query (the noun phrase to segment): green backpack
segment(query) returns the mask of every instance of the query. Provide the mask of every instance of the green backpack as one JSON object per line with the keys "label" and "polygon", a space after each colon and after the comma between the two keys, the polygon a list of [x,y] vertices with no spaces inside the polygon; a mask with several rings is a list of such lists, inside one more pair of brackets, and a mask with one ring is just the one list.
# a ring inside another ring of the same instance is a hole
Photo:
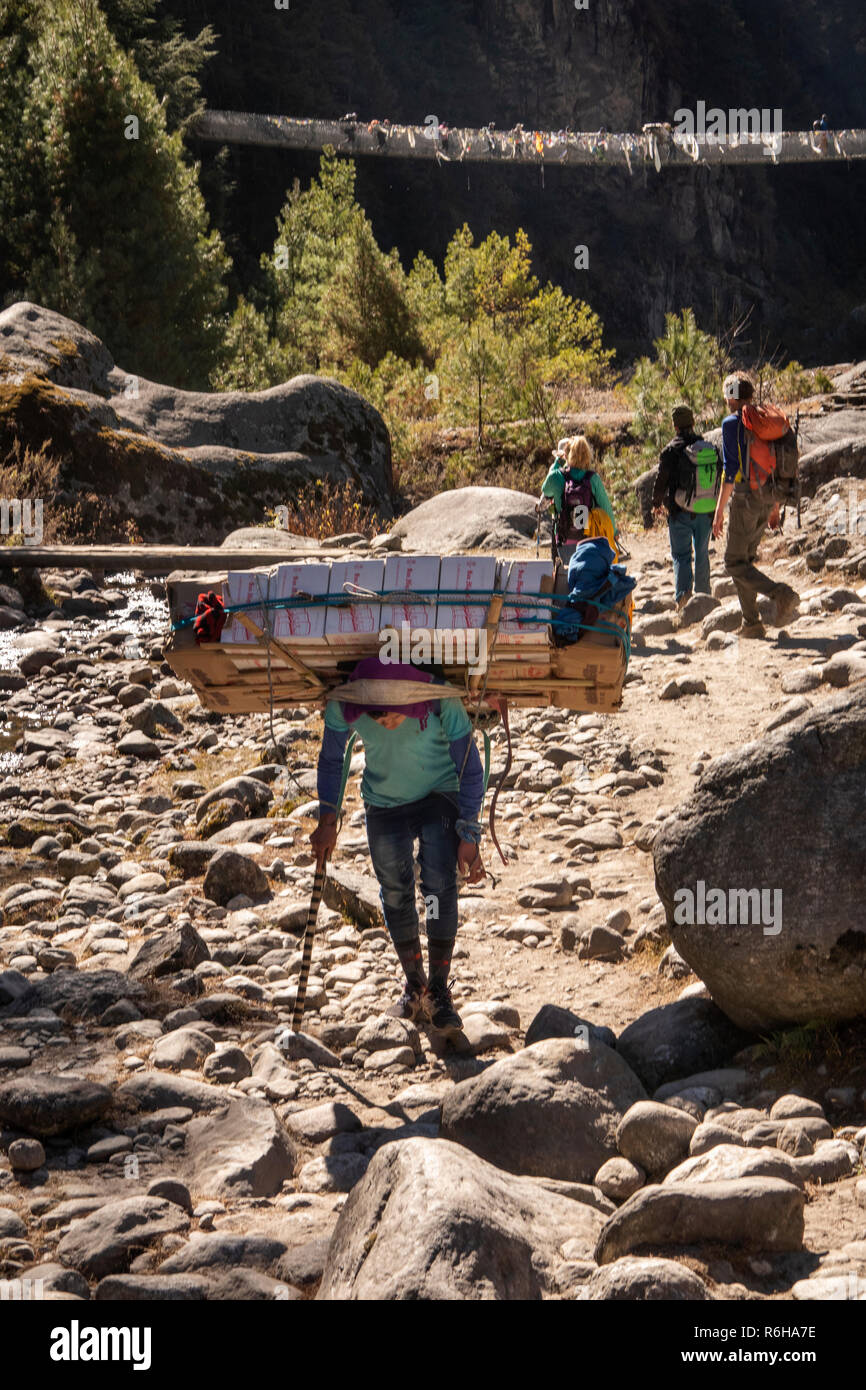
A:
{"label": "green backpack", "polygon": [[677,487],[673,497],[675,502],[680,508],[693,513],[702,514],[715,512],[722,474],[722,462],[718,451],[715,446],[704,439],[699,438],[681,450],[677,473]]}

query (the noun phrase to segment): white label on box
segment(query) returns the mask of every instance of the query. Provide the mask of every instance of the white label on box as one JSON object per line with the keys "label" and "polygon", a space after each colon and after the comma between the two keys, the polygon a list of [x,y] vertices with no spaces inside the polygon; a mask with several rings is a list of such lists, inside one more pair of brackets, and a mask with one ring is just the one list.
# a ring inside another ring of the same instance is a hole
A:
{"label": "white label on box", "polygon": [[440,560],[439,556],[391,555],[386,559],[383,588],[385,592],[423,591],[427,601],[414,603],[408,598],[402,602],[382,603],[381,628],[394,628],[399,632],[403,623],[408,623],[410,629],[435,628],[437,610],[436,595],[439,586]]}
{"label": "white label on box", "polygon": [[[328,564],[300,563],[279,565],[276,571],[276,580],[272,588],[275,597],[281,599],[294,598],[301,594],[326,595],[329,589],[330,571]],[[286,608],[273,609],[274,636],[282,640],[323,638],[325,630],[326,605],[310,606],[293,606]]]}
{"label": "white label on box", "polygon": [[[457,630],[483,627],[490,601],[490,596],[496,585],[497,560],[491,556],[449,556],[442,559],[439,579],[440,601],[437,610],[436,627],[442,630]],[[473,592],[481,590],[483,595],[477,605],[470,602]],[[465,595],[465,602],[461,601],[457,594]]]}
{"label": "white label on box", "polygon": [[[380,627],[380,605],[378,601],[366,601],[362,599],[352,599],[350,607],[328,605],[325,632],[327,637],[339,637],[366,636],[378,634]],[[344,586],[348,585],[378,593],[382,588],[385,564],[380,560],[335,561],[331,566],[329,594],[351,599]]]}
{"label": "white label on box", "polygon": [[[253,604],[261,599],[275,596],[273,576],[265,572],[230,571],[223,586],[223,597],[226,608]],[[230,615],[221,634],[221,642],[254,644],[260,639],[246,629],[236,616]],[[243,614],[264,629],[268,624],[262,607],[248,607]]]}
{"label": "white label on box", "polygon": [[[508,594],[526,593],[536,595],[541,592],[542,582],[552,580],[553,567],[551,562],[538,560],[520,560],[512,562],[501,561],[500,583],[504,583]],[[500,630],[508,633],[523,632],[539,633],[550,620],[551,604],[535,599],[524,608],[504,605]]]}

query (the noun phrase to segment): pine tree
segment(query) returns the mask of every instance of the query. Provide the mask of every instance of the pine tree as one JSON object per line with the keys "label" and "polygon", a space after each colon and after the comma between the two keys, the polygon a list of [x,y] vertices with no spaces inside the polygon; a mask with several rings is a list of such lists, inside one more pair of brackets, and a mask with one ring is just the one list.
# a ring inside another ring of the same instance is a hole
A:
{"label": "pine tree", "polygon": [[341,261],[323,298],[322,309],[326,355],[342,367],[356,358],[374,368],[389,352],[400,358],[412,359],[420,353],[422,345],[414,330],[406,292],[406,279],[395,251],[388,256],[378,247],[370,223],[365,219],[357,221],[346,238]]}
{"label": "pine tree", "polygon": [[643,357],[638,362],[628,389],[635,406],[634,434],[642,441],[644,453],[648,458],[655,457],[670,435],[670,412],[675,405],[682,403],[691,406],[698,422],[718,423],[723,413],[719,379],[717,345],[713,337],[700,329],[692,309],[687,307],[678,314],[665,315],[665,333],[654,342],[655,360]]}
{"label": "pine tree", "polygon": [[20,182],[10,210],[19,267],[14,288],[19,294],[80,319],[108,344],[116,359],[132,371],[184,386],[205,386],[220,345],[227,259],[220,237],[210,229],[195,170],[184,162],[180,134],[168,134],[164,111],[153,89],[141,80],[132,60],[119,49],[95,0],[62,0],[42,20],[29,52],[32,75],[22,119],[28,189]]}
{"label": "pine tree", "polygon": [[284,356],[275,342],[269,337],[266,317],[241,296],[227,327],[219,363],[211,375],[211,385],[215,391],[255,391],[269,388],[287,379],[290,374],[287,370]]}
{"label": "pine tree", "polygon": [[325,345],[325,331],[322,319],[322,299],[339,266],[349,232],[363,219],[363,211],[355,201],[355,167],[352,161],[339,160],[329,148],[321,157],[319,176],[304,192],[296,180],[277,219],[277,235],[272,254],[261,259],[267,283],[272,327],[293,371],[319,370]]}
{"label": "pine tree", "polygon": [[30,49],[38,33],[37,13],[32,0],[0,0],[0,302],[8,303],[16,297],[14,286],[22,282],[28,262],[30,240],[48,225],[50,210],[45,189],[34,176],[34,164],[38,162],[38,132],[28,129],[23,117],[32,75],[28,60]]}
{"label": "pine tree", "polygon": [[163,0],[100,0],[100,5],[110,29],[120,47],[133,58],[142,79],[151,85],[164,105],[167,129],[184,132],[205,106],[201,90],[200,76],[205,63],[216,55],[216,35],[212,25],[205,25],[193,38],[187,37],[177,18],[160,13]]}

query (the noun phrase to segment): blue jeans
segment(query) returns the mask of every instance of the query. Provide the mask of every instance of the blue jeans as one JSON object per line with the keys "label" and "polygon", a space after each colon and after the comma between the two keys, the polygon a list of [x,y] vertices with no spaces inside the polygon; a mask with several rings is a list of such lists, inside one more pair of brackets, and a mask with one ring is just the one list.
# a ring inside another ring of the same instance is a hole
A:
{"label": "blue jeans", "polygon": [[[676,596],[677,600],[691,592],[710,593],[710,576],[709,543],[712,530],[713,513],[698,514],[681,511],[669,520],[670,549],[673,561]],[[694,582],[692,557],[694,549]]]}
{"label": "blue jeans", "polygon": [[419,801],[386,809],[366,804],[366,828],[373,867],[380,886],[380,895],[386,926],[395,945],[409,942],[418,934],[419,924],[415,901],[414,846],[418,839],[422,894],[427,901],[427,933],[440,940],[454,940],[457,930],[457,852],[459,841],[455,826],[458,815],[457,803],[441,793],[432,793]]}

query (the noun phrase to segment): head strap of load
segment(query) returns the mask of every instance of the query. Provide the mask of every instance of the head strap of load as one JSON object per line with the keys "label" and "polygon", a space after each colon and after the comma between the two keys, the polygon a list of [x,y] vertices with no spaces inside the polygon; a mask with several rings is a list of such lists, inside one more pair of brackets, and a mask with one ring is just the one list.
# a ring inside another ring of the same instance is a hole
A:
{"label": "head strap of load", "polygon": [[331,690],[326,699],[378,708],[387,705],[415,705],[421,697],[425,702],[451,698],[463,698],[466,692],[457,687],[442,683],[430,683],[420,684],[416,681],[363,678],[348,682]]}

